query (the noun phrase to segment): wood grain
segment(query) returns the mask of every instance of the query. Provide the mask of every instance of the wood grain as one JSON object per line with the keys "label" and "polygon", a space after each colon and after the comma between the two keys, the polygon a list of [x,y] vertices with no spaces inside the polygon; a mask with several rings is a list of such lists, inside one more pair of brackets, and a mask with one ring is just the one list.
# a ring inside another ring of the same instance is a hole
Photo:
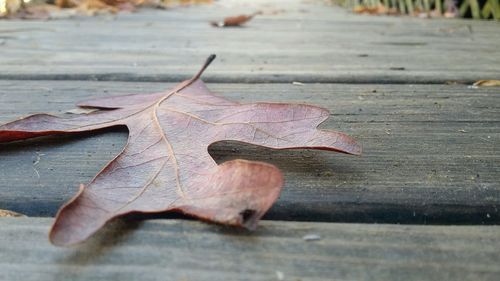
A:
{"label": "wood grain", "polygon": [[[500,129],[500,96],[495,88],[472,89],[461,85],[391,85],[309,84],[302,86],[287,84],[207,84],[214,92],[233,100],[242,102],[267,101],[305,102],[326,107],[333,114],[321,127],[345,131],[359,140],[364,147],[364,156],[356,157],[324,152],[302,151],[273,151],[253,146],[234,143],[220,143],[211,147],[211,153],[219,162],[236,158],[259,160],[275,164],[284,171],[286,180],[285,188],[277,203],[268,214],[267,219],[297,220],[418,223],[500,223],[498,208],[500,201]],[[89,182],[96,173],[120,151],[126,140],[126,131],[113,130],[72,137],[54,137],[0,146],[0,208],[13,210],[32,216],[52,216],[63,202],[75,193],[79,184]],[[147,93],[168,89],[173,84],[149,83],[54,81],[0,81],[0,122],[6,122],[22,115],[45,111],[60,114],[71,108],[76,101],[93,97],[131,93]]]}
{"label": "wood grain", "polygon": [[[0,218],[0,280],[52,280],[204,280],[409,280],[498,280],[500,276],[500,226],[415,226],[281,222],[263,222],[260,228],[253,233],[197,222],[177,220],[160,220],[144,222],[119,221],[107,227],[86,243],[72,248],[59,248],[49,244],[46,237],[52,219],[32,218]],[[309,241],[303,240],[306,235],[320,235],[320,240]]]}
{"label": "wood grain", "polygon": [[[293,82],[396,83],[443,83],[450,80],[468,83],[482,79],[497,79],[500,72],[499,22],[440,19],[426,20],[404,17],[379,17],[355,15],[339,7],[325,5],[323,1],[307,1],[289,0],[276,2],[264,1],[241,2],[225,0],[213,4],[166,10],[142,10],[137,13],[113,16],[85,17],[47,21],[2,21],[0,52],[0,79],[24,79],[33,80],[48,79],[143,81],[167,81],[172,82],[191,77],[209,54],[215,53],[220,57],[205,76],[208,82]],[[208,22],[233,15],[253,13],[258,10],[265,12],[241,28],[213,28]]]}

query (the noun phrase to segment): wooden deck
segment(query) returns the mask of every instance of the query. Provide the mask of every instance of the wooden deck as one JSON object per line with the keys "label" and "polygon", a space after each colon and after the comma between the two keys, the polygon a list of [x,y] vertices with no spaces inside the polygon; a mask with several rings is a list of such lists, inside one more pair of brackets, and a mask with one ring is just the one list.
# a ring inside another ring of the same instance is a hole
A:
{"label": "wooden deck", "polygon": [[[10,243],[0,242],[0,279],[29,281],[50,280],[266,280],[435,280],[497,280],[499,275],[500,228],[495,226],[408,226],[365,224],[352,224],[264,221],[256,232],[252,233],[190,221],[169,220],[159,221],[116,223],[78,248],[60,248],[50,245],[45,238],[52,219],[9,218],[0,220],[0,236],[9,239]],[[319,236],[318,241],[306,239]]]}
{"label": "wooden deck", "polygon": [[[305,102],[329,108],[332,116],[321,126],[346,132],[358,139],[365,149],[362,157],[315,151],[273,151],[249,145],[219,143],[209,149],[217,161],[238,158],[266,161],[277,165],[285,173],[286,183],[281,197],[266,216],[261,228],[253,234],[183,219],[122,223],[110,227],[87,243],[71,249],[61,249],[48,245],[46,234],[53,216],[61,204],[73,196],[79,183],[88,182],[124,145],[128,133],[118,130],[68,137],[57,137],[0,145],[0,208],[24,213],[32,218],[0,218],[0,280],[238,280],[500,280],[500,136],[500,88],[472,88],[468,86],[477,79],[500,79],[500,24],[496,22],[456,20],[425,20],[402,17],[357,16],[318,1],[261,1],[244,4],[237,1],[219,1],[213,6],[198,6],[165,11],[145,10],[132,14],[47,21],[0,21],[0,124],[30,113],[45,112],[64,114],[77,101],[93,97],[165,90],[194,73],[208,54],[215,53],[219,56],[203,77],[212,91],[230,99],[242,102],[265,101]],[[242,28],[217,29],[210,26],[208,21],[257,10],[265,11]],[[306,241],[302,237],[309,234],[322,236],[320,240]]]}

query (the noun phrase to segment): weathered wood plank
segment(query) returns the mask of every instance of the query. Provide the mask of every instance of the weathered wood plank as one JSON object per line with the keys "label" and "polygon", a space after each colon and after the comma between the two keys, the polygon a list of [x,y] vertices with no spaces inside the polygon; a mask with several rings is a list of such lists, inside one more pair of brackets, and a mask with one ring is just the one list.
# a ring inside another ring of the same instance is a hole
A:
{"label": "weathered wood plank", "polygon": [[[286,184],[280,199],[266,217],[271,219],[419,223],[500,223],[498,208],[500,201],[500,97],[496,88],[471,89],[461,85],[369,85],[313,84],[302,86],[287,84],[208,84],[213,91],[236,101],[251,102],[260,100],[302,102],[324,106],[332,111],[332,117],[321,126],[341,130],[355,136],[364,145],[364,156],[358,157],[315,151],[273,151],[247,145],[224,143],[213,146],[211,152],[219,162],[236,157],[270,162],[280,167],[285,172]],[[89,182],[97,172],[120,151],[126,140],[126,131],[115,131],[68,138],[57,137],[0,146],[0,209],[9,209],[33,216],[53,216],[60,205],[76,192],[78,184]],[[0,81],[0,122],[5,122],[26,114],[45,111],[59,113],[72,108],[75,101],[89,98],[130,93],[144,93],[164,90],[173,84],[150,83],[52,81]]]}
{"label": "weathered wood plank", "polygon": [[[251,233],[198,222],[175,220],[163,220],[125,223],[121,221],[107,227],[85,244],[71,248],[58,248],[49,244],[46,238],[51,219],[10,219],[2,218],[0,225],[0,280],[54,280],[278,280],[491,280],[498,280],[500,276],[500,226],[410,226],[320,223],[276,222],[263,222],[256,232]],[[309,234],[319,235],[322,239],[314,241],[305,241],[303,237]]]}
{"label": "weathered wood plank", "polygon": [[[220,1],[216,4],[164,11],[146,10],[133,14],[121,14],[115,17],[95,17],[46,21],[3,21],[0,30],[0,79],[49,79],[147,81],[177,81],[192,75],[209,53],[219,54],[219,59],[205,76],[209,82],[289,82],[293,81],[318,82],[381,83],[441,83],[449,80],[469,82],[480,79],[497,79],[500,72],[500,23],[483,21],[439,20],[425,20],[402,17],[371,17],[354,15],[338,7],[326,6],[321,2],[291,0],[277,2],[259,1],[255,4],[242,3],[235,1]],[[219,29],[209,26],[208,21],[240,13],[249,13],[260,9],[269,14],[257,17],[244,28]],[[286,12],[274,14],[269,13],[281,9]]]}

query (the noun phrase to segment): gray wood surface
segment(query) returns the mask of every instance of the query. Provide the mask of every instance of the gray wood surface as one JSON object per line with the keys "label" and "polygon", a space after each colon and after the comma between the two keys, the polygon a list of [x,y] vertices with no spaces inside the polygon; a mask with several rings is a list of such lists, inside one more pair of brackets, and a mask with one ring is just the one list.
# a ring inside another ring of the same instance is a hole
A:
{"label": "gray wood surface", "polygon": [[[498,79],[500,74],[500,23],[492,21],[469,21],[442,19],[425,20],[405,17],[379,17],[354,15],[339,7],[325,5],[323,1],[284,0],[280,1],[226,1],[211,5],[167,10],[144,10],[138,13],[113,16],[85,17],[47,21],[2,21],[0,25],[0,79],[42,79],[166,81],[174,82],[192,75],[209,54],[216,53],[220,57],[207,74],[207,80],[213,82],[293,82],[404,83],[442,83],[449,80],[467,82],[482,79]],[[252,13],[258,10],[264,11],[264,15],[258,16],[243,28],[218,29],[211,26],[207,22],[242,13]]]}
{"label": "gray wood surface", "polygon": [[[326,107],[332,115],[321,127],[341,130],[354,136],[364,147],[364,156],[358,157],[315,151],[274,151],[253,146],[226,142],[213,145],[209,150],[217,161],[241,158],[270,162],[280,167],[285,174],[286,184],[281,196],[255,233],[188,220],[157,220],[142,222],[133,217],[116,222],[82,245],[67,249],[50,246],[47,236],[51,218],[0,218],[0,281],[23,280],[293,280],[500,280],[500,226],[431,226],[360,224],[344,224],[335,222],[367,222],[465,224],[500,224],[500,97],[498,88],[473,89],[461,84],[445,85],[449,81],[469,84],[477,79],[500,79],[500,23],[491,21],[427,20],[405,17],[358,16],[319,1],[222,0],[212,5],[167,10],[143,10],[138,13],[39,21],[0,21],[0,124],[31,113],[48,112],[63,114],[78,100],[113,95],[161,91],[192,75],[209,54],[216,53],[219,57],[203,77],[210,89],[223,96],[240,102],[273,101],[305,102]],[[62,203],[74,195],[79,184],[88,182],[125,144],[127,133],[122,128],[69,137],[56,136],[0,146],[0,207],[33,216],[53,216]],[[210,26],[209,21],[258,10],[264,12],[242,28],[217,29]],[[319,235],[321,240],[305,241],[305,235]],[[277,220],[309,220],[330,222],[286,222]],[[304,82],[304,86],[291,85],[293,81]]]}
{"label": "gray wood surface", "polygon": [[[364,147],[364,156],[358,157],[318,151],[274,151],[252,146],[233,143],[218,143],[210,149],[218,162],[234,158],[242,158],[266,161],[277,165],[285,172],[286,182],[282,195],[267,216],[268,219],[297,220],[422,223],[499,223],[500,219],[498,208],[500,201],[500,98],[497,88],[472,89],[463,85],[399,85],[307,84],[303,86],[288,84],[208,84],[209,88],[221,95],[239,102],[271,101],[305,102],[326,107],[331,111],[331,117],[321,127],[341,130],[357,138]],[[88,182],[124,145],[127,133],[121,129],[71,137],[55,137],[0,146],[0,209],[9,209],[33,216],[53,216],[61,204],[75,193],[79,184]],[[130,93],[145,93],[166,90],[174,84],[162,83],[92,82],[78,81],[5,81],[0,81],[0,124],[30,113],[47,112],[62,114],[73,106],[76,101],[89,98]]]}
{"label": "gray wood surface", "polygon": [[[58,248],[49,244],[46,237],[52,219],[32,218],[1,218],[0,226],[0,280],[46,281],[69,280],[191,280],[323,280],[500,280],[500,226],[413,226],[282,222],[262,222],[257,231],[253,233],[197,222],[166,220],[143,222],[118,222],[110,226],[86,243],[72,248]],[[308,235],[319,235],[321,240],[307,241],[303,238]]]}

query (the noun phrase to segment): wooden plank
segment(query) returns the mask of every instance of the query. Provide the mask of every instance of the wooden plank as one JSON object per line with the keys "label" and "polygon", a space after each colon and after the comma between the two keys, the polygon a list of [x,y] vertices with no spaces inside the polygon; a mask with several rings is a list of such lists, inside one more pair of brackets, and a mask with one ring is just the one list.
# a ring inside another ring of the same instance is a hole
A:
{"label": "wooden plank", "polygon": [[[364,156],[358,157],[315,151],[274,151],[252,146],[233,143],[216,144],[210,150],[218,162],[235,158],[259,160],[275,164],[285,172],[286,182],[282,196],[268,214],[267,219],[415,223],[500,223],[498,208],[500,201],[500,106],[500,97],[496,88],[473,89],[460,85],[372,85],[316,84],[297,86],[290,84],[208,84],[213,91],[233,100],[242,102],[273,101],[305,102],[327,107],[333,114],[321,127],[341,130],[357,138],[364,147]],[[115,130],[72,137],[56,137],[0,146],[0,209],[9,209],[33,216],[53,216],[61,204],[75,194],[79,184],[89,182],[98,171],[120,151],[126,140],[126,131]],[[0,122],[6,122],[22,115],[39,112],[63,113],[79,100],[118,94],[155,92],[170,88],[172,84],[150,83],[52,81],[0,81]]]}
{"label": "wooden plank", "polygon": [[[199,6],[165,11],[145,10],[132,14],[47,21],[3,21],[0,30],[0,79],[48,79],[144,81],[177,81],[192,75],[210,53],[218,53],[219,59],[206,75],[207,81],[216,82],[293,82],[408,83],[442,83],[449,80],[467,82],[482,79],[497,79],[500,72],[500,37],[498,33],[499,23],[484,21],[440,20],[435,18],[431,21],[406,17],[379,17],[355,15],[339,7],[327,6],[320,2],[291,0],[276,2],[268,0],[250,4],[232,1],[217,1],[215,5]],[[255,18],[244,28],[220,29],[210,27],[209,21],[240,13],[249,13],[262,9],[266,14]],[[281,9],[285,12],[271,14]]]}
{"label": "wooden plank", "polygon": [[[118,222],[102,231],[85,244],[71,248],[58,248],[49,244],[46,238],[51,219],[10,219],[2,218],[0,224],[0,280],[138,280],[354,280],[498,280],[500,276],[500,226],[414,226],[314,223],[280,222],[263,222],[256,232],[251,233],[198,222],[175,220],[160,220],[144,222]],[[319,235],[321,240],[309,241],[303,240],[305,235]]]}

